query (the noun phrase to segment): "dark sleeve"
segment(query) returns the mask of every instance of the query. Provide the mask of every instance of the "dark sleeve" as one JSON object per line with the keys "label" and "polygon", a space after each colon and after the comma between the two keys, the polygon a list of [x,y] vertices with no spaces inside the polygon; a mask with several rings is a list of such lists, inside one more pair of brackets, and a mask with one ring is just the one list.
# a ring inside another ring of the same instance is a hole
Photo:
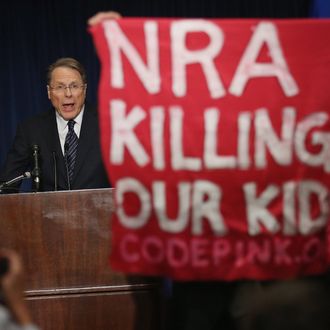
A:
{"label": "dark sleeve", "polygon": [[[16,135],[12,146],[7,155],[5,163],[0,173],[0,182],[5,182],[14,178],[24,173],[25,171],[30,170],[31,162],[31,148],[27,136],[24,132],[24,129],[22,125],[19,125],[17,129]],[[17,192],[17,189],[20,185],[20,183],[15,186]]]}

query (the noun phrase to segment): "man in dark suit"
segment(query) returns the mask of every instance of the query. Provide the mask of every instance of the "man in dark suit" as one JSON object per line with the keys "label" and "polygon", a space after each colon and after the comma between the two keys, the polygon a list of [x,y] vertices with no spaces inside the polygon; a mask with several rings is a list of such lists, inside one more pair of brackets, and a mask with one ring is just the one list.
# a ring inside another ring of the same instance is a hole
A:
{"label": "man in dark suit", "polygon": [[[99,140],[99,130],[97,113],[85,104],[87,84],[86,74],[82,65],[76,60],[72,58],[62,58],[51,64],[48,70],[47,81],[47,92],[53,108],[29,119],[18,127],[13,145],[9,152],[3,169],[0,175],[0,181],[5,182],[21,175],[26,171],[31,171],[37,190],[46,191],[75,189],[84,189],[105,188],[110,186],[102,161]],[[6,186],[1,191],[6,192]]]}

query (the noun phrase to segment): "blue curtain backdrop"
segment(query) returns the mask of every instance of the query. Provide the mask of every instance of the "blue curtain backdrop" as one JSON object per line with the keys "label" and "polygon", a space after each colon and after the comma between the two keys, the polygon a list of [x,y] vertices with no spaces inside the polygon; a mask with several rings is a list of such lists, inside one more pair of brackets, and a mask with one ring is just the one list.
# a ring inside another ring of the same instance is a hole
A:
{"label": "blue curtain backdrop", "polygon": [[311,16],[317,18],[329,18],[330,16],[330,0],[312,0],[311,5]]}
{"label": "blue curtain backdrop", "polygon": [[87,31],[87,19],[97,12],[111,9],[121,12],[124,16],[163,17],[263,17],[284,18],[307,17],[310,12],[310,0],[158,0],[56,0],[2,0],[0,4],[0,50],[1,54],[0,67],[0,168],[3,163],[7,152],[13,140],[17,124],[27,117],[50,108],[46,93],[45,74],[47,66],[60,57],[66,56],[74,57],[81,61],[87,69],[88,77],[88,100],[96,105],[97,86],[99,71],[99,64],[93,47],[91,38]]}

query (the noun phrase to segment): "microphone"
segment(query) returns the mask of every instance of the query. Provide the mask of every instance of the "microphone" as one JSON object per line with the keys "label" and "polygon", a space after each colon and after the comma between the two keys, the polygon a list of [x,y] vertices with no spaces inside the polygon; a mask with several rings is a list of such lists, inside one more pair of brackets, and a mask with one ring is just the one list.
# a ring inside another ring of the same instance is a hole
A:
{"label": "microphone", "polygon": [[52,153],[53,157],[54,169],[54,191],[57,191],[57,168],[56,153],[54,150]]}
{"label": "microphone", "polygon": [[69,177],[68,163],[67,159],[68,151],[69,146],[67,142],[64,145],[64,151],[65,163],[67,179],[68,186],[68,190],[71,190],[70,178]]}
{"label": "microphone", "polygon": [[32,147],[32,151],[34,166],[32,173],[34,183],[35,187],[35,190],[38,192],[40,188],[40,176],[39,157],[39,146],[36,144],[35,143]]}
{"label": "microphone", "polygon": [[4,187],[5,188],[9,187],[13,184],[22,180],[26,179],[31,178],[31,173],[29,172],[25,172],[25,173],[12,179],[1,184],[0,185],[0,193]]}

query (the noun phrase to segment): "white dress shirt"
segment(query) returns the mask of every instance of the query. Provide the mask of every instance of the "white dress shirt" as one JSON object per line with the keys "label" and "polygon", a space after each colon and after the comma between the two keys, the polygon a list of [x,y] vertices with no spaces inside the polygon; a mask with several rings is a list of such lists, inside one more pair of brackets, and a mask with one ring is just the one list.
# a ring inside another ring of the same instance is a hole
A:
{"label": "white dress shirt", "polygon": [[[68,121],[64,119],[59,115],[57,111],[56,112],[56,117],[58,133],[60,140],[61,147],[63,155],[64,155],[64,149],[65,139],[68,132]],[[76,124],[74,126],[74,131],[79,139],[82,122],[83,115],[85,106],[84,106],[79,114],[74,120]]]}

